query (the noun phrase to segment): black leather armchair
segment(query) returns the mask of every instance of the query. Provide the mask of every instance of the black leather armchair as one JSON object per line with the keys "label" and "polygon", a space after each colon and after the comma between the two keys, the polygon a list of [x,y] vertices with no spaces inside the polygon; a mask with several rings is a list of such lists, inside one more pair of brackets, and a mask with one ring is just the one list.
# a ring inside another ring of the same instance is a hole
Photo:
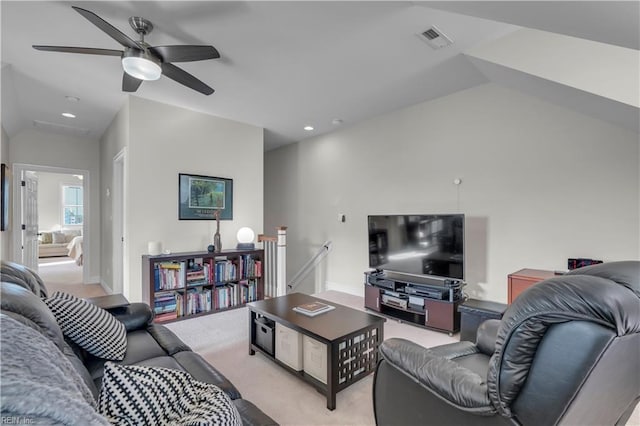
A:
{"label": "black leather armchair", "polygon": [[606,263],[578,269],[532,286],[515,300],[501,320],[488,320],[481,324],[476,343],[458,342],[427,349],[404,339],[387,339],[380,347],[380,358],[374,378],[373,400],[377,425],[557,425],[617,425],[626,423],[640,399],[640,261]]}

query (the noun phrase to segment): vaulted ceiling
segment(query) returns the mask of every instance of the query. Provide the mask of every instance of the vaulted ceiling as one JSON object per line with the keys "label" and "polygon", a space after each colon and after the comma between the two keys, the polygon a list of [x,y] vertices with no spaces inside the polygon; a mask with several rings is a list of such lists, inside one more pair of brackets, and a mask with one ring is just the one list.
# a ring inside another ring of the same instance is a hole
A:
{"label": "vaulted ceiling", "polygon": [[[264,127],[266,149],[306,139],[377,115],[492,81],[638,131],[640,62],[640,3],[636,1],[548,2],[507,1],[393,2],[344,1],[320,2],[105,1],[73,2],[1,1],[2,125],[10,137],[31,127],[99,139],[129,94],[121,91],[122,67],[118,57],[45,52],[33,50],[35,44],[121,49],[116,42],[71,8],[72,4],[92,11],[132,38],[137,38],[127,21],[130,16],[143,16],[156,26],[146,40],[150,45],[211,44],[219,50],[221,59],[178,64],[217,91],[208,97],[165,78],[144,83],[134,95]],[[451,46],[433,50],[418,34],[434,26],[454,42]],[[60,116],[64,111],[74,112],[75,120]],[[67,101],[67,95],[81,99],[76,102]],[[302,130],[309,124],[314,131]]]}

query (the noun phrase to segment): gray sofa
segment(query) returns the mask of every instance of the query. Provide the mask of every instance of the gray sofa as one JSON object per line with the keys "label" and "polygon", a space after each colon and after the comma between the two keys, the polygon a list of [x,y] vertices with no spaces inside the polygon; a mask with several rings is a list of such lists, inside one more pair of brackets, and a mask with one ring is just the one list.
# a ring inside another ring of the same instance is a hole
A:
{"label": "gray sofa", "polygon": [[[47,296],[47,290],[38,276],[23,266],[2,261],[1,305],[2,368],[2,418],[27,418],[35,420],[37,424],[98,424],[103,420],[94,408],[102,383],[105,361],[91,355],[64,337],[52,313],[42,299]],[[152,323],[153,314],[148,305],[140,303],[133,303],[128,306],[114,309],[110,312],[124,324],[127,332],[127,352],[120,364],[163,367],[187,372],[199,381],[216,385],[230,397],[245,425],[272,425],[277,423],[250,402],[242,398],[241,394],[228,379],[191,349],[166,327]],[[70,367],[64,372],[65,365]]]}

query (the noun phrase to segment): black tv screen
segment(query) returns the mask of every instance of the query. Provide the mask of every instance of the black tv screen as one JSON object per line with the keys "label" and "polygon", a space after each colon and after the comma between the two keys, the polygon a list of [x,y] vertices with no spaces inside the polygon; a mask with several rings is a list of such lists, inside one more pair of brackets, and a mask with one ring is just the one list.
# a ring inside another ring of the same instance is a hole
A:
{"label": "black tv screen", "polygon": [[464,276],[464,214],[452,214],[430,215],[368,215],[369,249],[369,266],[374,269],[396,272],[413,275],[424,275],[463,280]]}

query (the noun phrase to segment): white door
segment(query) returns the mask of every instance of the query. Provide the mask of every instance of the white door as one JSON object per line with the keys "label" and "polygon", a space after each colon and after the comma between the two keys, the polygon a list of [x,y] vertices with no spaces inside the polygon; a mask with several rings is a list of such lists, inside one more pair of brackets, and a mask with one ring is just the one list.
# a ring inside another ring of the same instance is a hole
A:
{"label": "white door", "polygon": [[37,200],[38,182],[37,177],[34,172],[28,171],[22,171],[21,201],[22,206],[21,225],[21,240],[22,254],[21,263],[37,272],[38,268],[38,204]]}
{"label": "white door", "polygon": [[125,253],[124,246],[125,239],[124,224],[124,203],[125,199],[124,194],[125,189],[124,180],[124,173],[125,151],[123,150],[114,157],[113,166],[113,184],[112,203],[113,209],[112,213],[113,235],[113,264],[112,287],[113,293],[125,293],[124,288],[124,257]]}

